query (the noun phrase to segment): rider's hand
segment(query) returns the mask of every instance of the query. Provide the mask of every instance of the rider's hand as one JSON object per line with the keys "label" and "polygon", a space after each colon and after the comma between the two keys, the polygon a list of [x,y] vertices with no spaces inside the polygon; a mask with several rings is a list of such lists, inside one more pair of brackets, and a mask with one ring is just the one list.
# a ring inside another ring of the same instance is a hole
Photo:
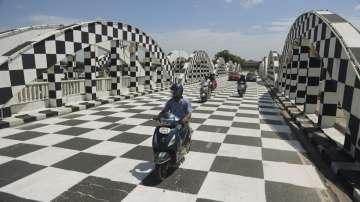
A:
{"label": "rider's hand", "polygon": [[157,121],[158,119],[159,121],[159,116],[155,115],[157,116],[153,116],[153,120]]}

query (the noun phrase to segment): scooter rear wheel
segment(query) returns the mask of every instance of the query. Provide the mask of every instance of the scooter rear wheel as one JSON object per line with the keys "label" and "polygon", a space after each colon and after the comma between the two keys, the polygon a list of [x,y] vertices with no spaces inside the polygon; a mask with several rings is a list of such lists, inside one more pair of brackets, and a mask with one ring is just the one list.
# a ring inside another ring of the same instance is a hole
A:
{"label": "scooter rear wheel", "polygon": [[155,167],[155,174],[157,178],[161,181],[162,181],[167,177],[169,168],[169,162],[166,162],[162,164],[156,164]]}

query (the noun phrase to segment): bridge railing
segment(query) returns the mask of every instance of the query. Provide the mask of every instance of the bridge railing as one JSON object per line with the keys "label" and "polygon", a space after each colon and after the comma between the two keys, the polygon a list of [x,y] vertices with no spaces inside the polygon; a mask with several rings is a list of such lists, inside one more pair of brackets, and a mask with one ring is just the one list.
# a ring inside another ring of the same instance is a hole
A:
{"label": "bridge railing", "polygon": [[[17,104],[24,104],[32,102],[43,101],[49,99],[49,82],[33,82],[35,83],[28,84],[19,92],[14,103]],[[61,81],[62,95],[64,97],[70,96],[81,95],[85,93],[85,79],[79,79],[77,80],[65,80]],[[96,91],[111,91],[111,80],[110,76],[105,78],[96,78]],[[125,76],[121,78],[122,88],[130,88],[130,76]],[[145,76],[139,76],[138,81],[139,85],[143,85],[145,82]]]}

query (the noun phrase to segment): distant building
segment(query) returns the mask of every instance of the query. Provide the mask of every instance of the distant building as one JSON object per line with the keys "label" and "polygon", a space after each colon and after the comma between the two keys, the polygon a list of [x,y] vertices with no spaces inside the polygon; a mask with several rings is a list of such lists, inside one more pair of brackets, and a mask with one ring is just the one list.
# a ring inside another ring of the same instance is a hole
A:
{"label": "distant building", "polygon": [[250,70],[257,71],[261,62],[259,61],[257,61],[249,60],[245,62],[242,67],[244,70]]}

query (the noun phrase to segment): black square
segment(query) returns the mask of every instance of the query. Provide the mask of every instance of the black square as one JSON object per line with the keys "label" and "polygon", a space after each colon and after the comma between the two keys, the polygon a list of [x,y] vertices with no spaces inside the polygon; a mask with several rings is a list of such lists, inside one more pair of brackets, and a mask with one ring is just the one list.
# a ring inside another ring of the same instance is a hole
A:
{"label": "black square", "polygon": [[212,165],[210,170],[213,171],[223,173],[233,174],[238,175],[263,179],[264,178],[262,162],[258,160],[245,159],[241,159],[232,157],[229,157],[217,156],[214,161]]}
{"label": "black square", "polygon": [[0,202],[38,202],[38,201],[22,198],[15,195],[9,193],[3,192],[0,191]]}
{"label": "black square", "polygon": [[127,113],[134,113],[137,114],[145,111],[147,110],[139,109],[129,109],[122,112]]}
{"label": "black square", "polygon": [[119,126],[111,129],[111,130],[120,131],[125,131],[129,130],[137,125],[130,125],[120,124]]}
{"label": "black square", "polygon": [[238,122],[233,122],[232,125],[232,127],[246,128],[251,129],[260,129],[260,124],[256,123],[239,122]]}
{"label": "black square", "polygon": [[224,143],[234,144],[243,145],[259,147],[263,146],[262,145],[261,138],[253,137],[241,136],[231,135],[227,135],[224,141]]}
{"label": "black square", "polygon": [[121,156],[122,157],[127,158],[140,160],[147,161],[153,161],[153,151],[151,147],[141,146],[136,146],[136,147],[132,149],[126,153]]}
{"label": "black square", "polygon": [[266,148],[262,148],[262,160],[270,161],[283,162],[289,163],[292,164],[303,164],[303,163],[300,158],[298,153],[293,151],[287,151],[271,149]]}
{"label": "black square", "polygon": [[71,114],[69,115],[64,116],[61,118],[72,119],[84,116],[83,114]]}
{"label": "black square", "polygon": [[142,185],[146,186],[150,186],[152,187],[154,186],[159,188],[164,189],[180,192],[193,194],[197,194],[199,191],[207,175],[207,172],[187,169],[178,168],[169,176],[163,181],[160,184],[156,179],[153,172],[149,175],[142,181]]}
{"label": "black square", "polygon": [[83,138],[82,138],[77,137],[73,138],[57,144],[53,146],[64,148],[65,148],[82,151],[101,142],[100,140],[96,140]]}
{"label": "black square", "polygon": [[69,30],[65,30],[65,41],[69,42],[73,42],[73,30],[71,29],[67,29]]}
{"label": "black square", "polygon": [[122,182],[112,181],[108,179],[90,176],[89,176],[63,193],[52,201],[58,202],[67,201],[71,198],[71,201],[92,201],[96,200],[101,201],[121,201],[137,186],[135,185]]}
{"label": "black square", "polygon": [[134,118],[147,119],[151,120],[152,119],[154,115],[148,114],[137,114],[135,115],[130,117],[130,118]]}
{"label": "black square", "polygon": [[80,153],[77,154],[57,163],[51,166],[53,167],[70,170],[86,173],[90,173],[104,165],[113,159],[114,159],[114,157],[103,155],[99,155],[80,152]]}
{"label": "black square", "polygon": [[123,143],[138,144],[139,144],[149,138],[151,138],[151,136],[138,134],[134,133],[122,133],[108,140],[109,141],[119,142]]}
{"label": "black square", "polygon": [[95,121],[106,122],[114,123],[123,119],[125,118],[118,117],[106,116],[107,117],[100,118],[95,120]]}
{"label": "black square", "polygon": [[147,121],[141,124],[143,126],[150,126],[155,127],[159,125],[159,123],[158,122],[153,120],[148,120],[150,121]]}
{"label": "black square", "polygon": [[322,201],[322,200],[319,196],[316,189],[299,186],[297,186],[292,184],[277,182],[269,181],[265,181],[265,187],[266,201],[271,202],[287,201],[296,202],[303,202],[318,201]]}
{"label": "black square", "polygon": [[255,114],[240,113],[236,113],[235,116],[238,117],[254,118],[259,118],[259,115]]}
{"label": "black square", "polygon": [[279,120],[263,119],[260,119],[260,123],[263,124],[278,125],[284,125],[285,123],[283,121]]}
{"label": "black square", "polygon": [[197,123],[201,124],[206,121],[206,119],[198,118],[191,118],[191,123]]}
{"label": "black square", "polygon": [[22,64],[24,69],[35,69],[35,58],[34,54],[23,54],[21,55],[22,59]]}
{"label": "black square", "polygon": [[4,88],[0,88],[0,104],[5,104],[9,99],[13,97],[13,96],[12,92],[11,87],[6,87]]}
{"label": "black square", "polygon": [[34,124],[32,124],[20,127],[19,129],[26,130],[30,130],[41,127],[47,126],[49,124],[36,123]]}
{"label": "black square", "polygon": [[216,115],[212,115],[207,119],[212,119],[225,120],[232,121],[233,119],[234,118],[230,116]]}
{"label": "black square", "polygon": [[107,116],[114,114],[118,112],[103,111],[98,111],[100,112],[97,112],[90,115],[94,115]]}
{"label": "black square", "polygon": [[59,54],[65,54],[65,42],[63,41],[56,41],[56,53]]}
{"label": "black square", "polygon": [[45,135],[47,133],[43,133],[34,131],[25,131],[23,132],[18,133],[8,136],[7,136],[3,138],[18,140],[24,141],[27,140],[38,137]]}
{"label": "black square", "polygon": [[191,143],[191,151],[206,153],[210,153],[215,154],[217,153],[221,145],[220,143],[210,142],[196,140],[192,140]]}
{"label": "black square", "polygon": [[238,110],[236,109],[222,108],[217,108],[216,111],[230,112],[235,112]]}
{"label": "black square", "polygon": [[0,155],[12,157],[18,157],[28,153],[30,153],[43,148],[45,147],[43,146],[31,144],[26,144],[20,143],[18,144],[17,144],[6,147],[0,149]]}
{"label": "black square", "polygon": [[50,67],[56,64],[57,62],[56,54],[46,54],[47,63],[47,67]]}
{"label": "black square", "polygon": [[212,132],[221,133],[227,133],[227,132],[229,129],[229,127],[215,126],[205,125],[201,125],[201,126],[197,128],[197,130],[202,131]]}
{"label": "black square", "polygon": [[78,120],[74,119],[72,120],[68,120],[61,122],[57,123],[57,125],[73,126],[79,125],[88,122],[84,120]]}
{"label": "black square", "polygon": [[34,53],[37,54],[44,54],[46,53],[45,42],[46,41],[41,41],[39,42],[35,44],[34,43],[33,49],[34,47]]}
{"label": "black square", "polygon": [[17,160],[13,160],[11,161],[10,161],[0,165],[0,187],[4,186],[22,178],[27,176],[40,170],[44,168],[45,166],[27,163],[27,162]]}

